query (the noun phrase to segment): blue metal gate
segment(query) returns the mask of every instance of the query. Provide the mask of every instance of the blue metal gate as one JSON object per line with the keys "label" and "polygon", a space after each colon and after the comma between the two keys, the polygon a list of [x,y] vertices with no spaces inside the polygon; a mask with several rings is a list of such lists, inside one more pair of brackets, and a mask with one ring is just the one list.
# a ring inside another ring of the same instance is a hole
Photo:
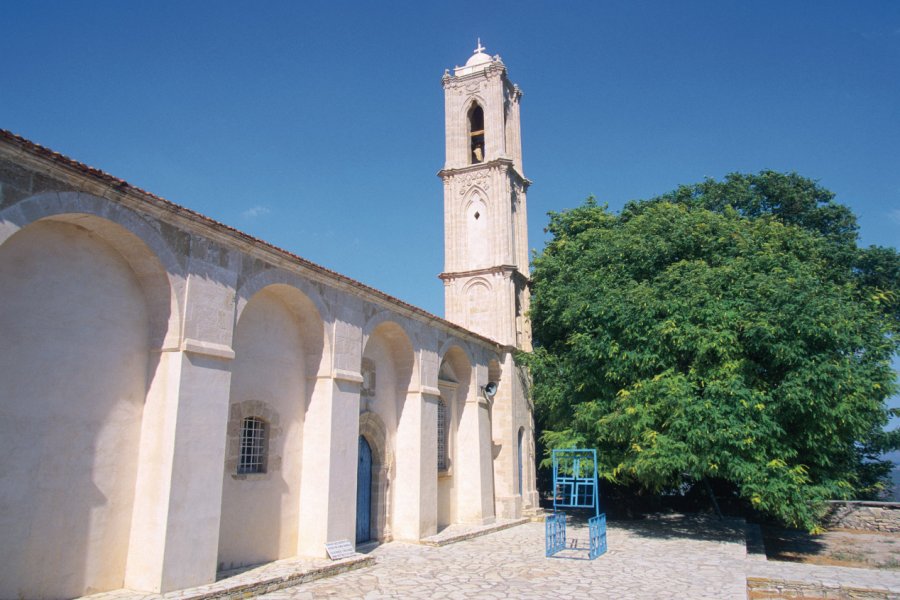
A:
{"label": "blue metal gate", "polygon": [[369,541],[370,535],[372,460],[371,448],[363,436],[359,436],[357,487],[356,536],[356,543]]}
{"label": "blue metal gate", "polygon": [[589,556],[591,560],[606,552],[606,515],[599,512],[599,497],[596,450],[578,449],[552,450],[553,467],[553,514],[545,518],[545,555],[549,557],[566,548],[566,515],[558,508],[593,508],[595,515],[589,519]]}
{"label": "blue metal gate", "polygon": [[557,512],[547,516],[545,520],[545,544],[546,556],[551,556],[565,548],[566,542],[566,514],[561,512]]}

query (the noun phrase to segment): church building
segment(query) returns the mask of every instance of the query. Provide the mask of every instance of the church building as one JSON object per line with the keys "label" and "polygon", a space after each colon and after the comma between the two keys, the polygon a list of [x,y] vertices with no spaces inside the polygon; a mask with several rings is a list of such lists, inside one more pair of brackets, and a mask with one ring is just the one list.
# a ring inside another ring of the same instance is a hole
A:
{"label": "church building", "polygon": [[537,508],[532,407],[527,392],[528,375],[514,362],[515,350],[530,350],[526,192],[530,182],[523,176],[519,111],[521,96],[499,56],[488,56],[480,44],[466,64],[445,73],[446,161],[439,174],[444,186],[445,265],[443,274],[446,320],[20,137],[0,129],[0,371],[0,598],[66,598],[122,588],[162,593],[213,582],[218,571],[298,556],[325,557],[325,542],[418,541],[455,524],[488,524],[529,514]]}

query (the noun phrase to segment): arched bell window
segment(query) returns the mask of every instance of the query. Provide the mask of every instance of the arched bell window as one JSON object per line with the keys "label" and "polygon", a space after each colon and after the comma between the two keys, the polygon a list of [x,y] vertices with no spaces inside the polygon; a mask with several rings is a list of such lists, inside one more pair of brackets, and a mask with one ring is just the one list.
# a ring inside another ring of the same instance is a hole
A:
{"label": "arched bell window", "polygon": [[470,148],[470,164],[474,164],[483,163],[485,156],[485,141],[484,112],[481,106],[476,103],[471,108],[468,113],[468,117]]}

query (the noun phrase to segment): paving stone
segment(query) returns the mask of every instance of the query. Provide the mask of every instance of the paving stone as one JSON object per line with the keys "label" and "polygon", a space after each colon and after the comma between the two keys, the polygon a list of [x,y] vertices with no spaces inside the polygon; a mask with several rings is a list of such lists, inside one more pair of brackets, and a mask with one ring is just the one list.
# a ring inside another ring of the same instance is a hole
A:
{"label": "paving stone", "polygon": [[[752,550],[748,556],[744,521],[680,516],[665,516],[641,521],[608,523],[608,552],[593,561],[587,559],[587,550],[567,549],[551,559],[544,556],[544,523],[529,522],[501,530],[479,527],[457,527],[429,545],[395,542],[371,548],[351,565],[361,568],[308,582],[305,577],[335,564],[328,561],[287,560],[239,573],[208,586],[166,595],[149,595],[122,590],[94,596],[90,600],[168,600],[212,597],[242,586],[262,592],[255,586],[263,582],[290,586],[259,596],[267,600],[306,600],[336,598],[453,600],[475,598],[529,600],[560,598],[615,598],[623,600],[669,598],[711,599],[747,599],[747,580],[791,593],[817,592],[818,597],[900,599],[900,571],[847,568],[769,561]],[[568,539],[588,540],[587,526],[571,522],[567,527]],[[877,594],[859,596],[861,590],[874,590]]]}

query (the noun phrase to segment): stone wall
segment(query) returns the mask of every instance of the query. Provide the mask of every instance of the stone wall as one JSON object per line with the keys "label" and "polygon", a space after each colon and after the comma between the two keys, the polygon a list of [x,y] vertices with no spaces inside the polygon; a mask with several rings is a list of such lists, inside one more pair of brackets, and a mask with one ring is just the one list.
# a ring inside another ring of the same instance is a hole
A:
{"label": "stone wall", "polygon": [[837,501],[832,502],[824,521],[827,528],[841,528],[887,532],[900,533],[900,502],[851,501],[853,502]]}
{"label": "stone wall", "polygon": [[838,583],[830,583],[747,577],[747,594],[748,600],[771,600],[791,598],[805,598],[825,600],[889,600],[896,597],[890,590],[853,587],[844,586]]}

